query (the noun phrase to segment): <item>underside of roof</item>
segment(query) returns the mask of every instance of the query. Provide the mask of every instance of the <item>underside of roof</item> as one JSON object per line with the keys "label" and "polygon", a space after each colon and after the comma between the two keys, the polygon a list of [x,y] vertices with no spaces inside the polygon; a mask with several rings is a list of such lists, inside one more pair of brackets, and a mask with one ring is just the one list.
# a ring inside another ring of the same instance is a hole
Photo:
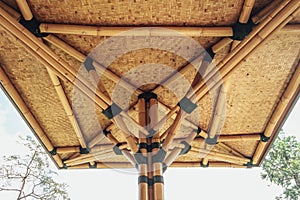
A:
{"label": "underside of roof", "polygon": [[[70,0],[48,1],[27,0],[28,5],[7,0],[0,2],[0,80],[2,86],[36,134],[59,168],[133,168],[138,161],[133,155],[143,148],[141,140],[157,139],[158,146],[146,147],[148,151],[163,147],[167,154],[162,161],[171,167],[249,167],[259,165],[299,93],[300,73],[299,61],[300,29],[299,0],[253,1],[249,0],[221,1],[115,1]],[[141,123],[142,104],[150,114],[152,108],[157,111],[157,116],[152,118],[143,126],[138,126],[137,122]],[[172,155],[177,148],[183,155]],[[123,109],[119,114],[118,108]]]}

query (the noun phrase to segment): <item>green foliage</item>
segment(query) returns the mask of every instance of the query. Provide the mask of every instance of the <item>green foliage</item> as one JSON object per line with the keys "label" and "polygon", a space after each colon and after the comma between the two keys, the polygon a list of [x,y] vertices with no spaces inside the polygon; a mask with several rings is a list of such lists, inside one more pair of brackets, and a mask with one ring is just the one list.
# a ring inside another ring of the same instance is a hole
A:
{"label": "green foliage", "polygon": [[15,192],[18,200],[21,199],[37,199],[50,200],[69,199],[66,190],[67,185],[63,183],[59,183],[54,180],[54,176],[58,175],[57,173],[49,169],[49,160],[48,155],[44,152],[46,151],[29,136],[21,141],[28,150],[28,154],[23,156],[17,155],[5,156],[3,157],[4,163],[0,167],[0,192]]}
{"label": "green foliage", "polygon": [[285,136],[284,133],[281,133],[276,140],[270,150],[265,160],[262,165],[263,172],[261,173],[262,178],[268,180],[272,183],[276,184],[283,187],[284,191],[282,195],[276,198],[277,199],[298,200],[300,197],[300,143],[296,140],[295,136]]}

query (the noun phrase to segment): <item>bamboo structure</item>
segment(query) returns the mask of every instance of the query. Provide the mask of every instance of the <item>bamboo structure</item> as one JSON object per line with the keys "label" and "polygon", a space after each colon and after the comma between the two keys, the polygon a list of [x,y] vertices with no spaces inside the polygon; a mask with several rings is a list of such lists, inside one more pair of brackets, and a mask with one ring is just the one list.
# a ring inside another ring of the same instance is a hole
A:
{"label": "bamboo structure", "polygon": [[[27,106],[18,92],[13,85],[8,77],[5,73],[1,65],[0,67],[0,73],[1,83],[4,88],[9,94],[10,96],[14,101],[22,113],[22,114],[27,121],[28,121],[30,125],[36,133],[41,141],[42,141],[48,151],[52,151],[54,148],[51,142],[33,115],[30,110]],[[59,167],[63,167],[63,164],[61,159],[59,155],[58,156],[57,154],[52,156],[53,158],[56,162]]]}
{"label": "bamboo structure", "polygon": [[[154,15],[147,11],[141,12],[137,5],[125,0],[125,4],[101,3],[101,13],[98,12],[100,4],[88,1],[89,9],[73,4],[71,6],[61,2],[55,7],[49,2],[42,3],[38,1],[28,4],[26,0],[16,0],[17,10],[0,1],[0,46],[8,49],[0,48],[1,57],[0,78],[1,86],[17,107],[60,169],[77,169],[136,168],[138,176],[139,200],[164,200],[164,185],[163,172],[170,167],[203,167],[250,168],[260,165],[267,151],[300,92],[299,39],[299,30],[298,17],[300,4],[298,0],[277,0],[268,4],[251,0],[237,0],[229,6],[223,2],[214,2],[213,11],[208,1],[200,5],[183,3],[179,5],[171,1],[164,2],[164,6],[175,8],[162,10]],[[136,49],[134,45],[141,37],[151,44],[152,38],[159,38],[156,48]],[[203,47],[196,50],[180,40],[179,34],[189,38]],[[114,52],[117,56],[107,67],[101,56]],[[108,39],[110,46],[99,53],[95,47]],[[182,50],[195,53],[187,60],[176,52]],[[176,50],[170,52],[163,47],[172,44]],[[157,63],[160,67],[153,71],[149,64]],[[123,55],[118,55],[119,51],[124,51]],[[127,12],[127,3],[131,10]],[[114,114],[114,109],[118,110],[118,114]],[[61,4],[65,7],[62,13]],[[120,40],[122,44],[114,44]],[[74,87],[79,93],[74,92]]]}
{"label": "bamboo structure", "polygon": [[[76,25],[48,24],[42,23],[40,27],[41,32],[46,33],[72,34],[99,36],[118,36],[118,34],[128,31],[135,27],[102,27],[84,26]],[[180,33],[187,36],[195,37],[204,36],[221,37],[232,36],[232,27],[183,27],[185,28],[177,27],[160,27],[163,28],[170,29]],[[166,33],[158,29],[154,29],[142,30],[136,29],[132,34],[134,35],[129,35],[125,33],[126,36],[174,36],[177,34],[171,35],[166,35]]]}
{"label": "bamboo structure", "polygon": [[[278,129],[278,123],[283,120],[283,115],[286,115],[286,108],[288,104],[290,104],[293,98],[295,99],[295,93],[296,95],[298,91],[299,93],[300,77],[300,66],[298,62],[296,70],[289,84],[284,93],[280,99],[280,101],[277,106],[276,109],[268,123],[268,124],[264,132],[265,137],[269,138],[270,137],[274,134],[274,130]],[[253,159],[254,163],[258,163],[258,161],[261,157],[261,153],[265,148],[267,144],[267,142],[265,142],[261,141],[258,146],[254,155]]]}

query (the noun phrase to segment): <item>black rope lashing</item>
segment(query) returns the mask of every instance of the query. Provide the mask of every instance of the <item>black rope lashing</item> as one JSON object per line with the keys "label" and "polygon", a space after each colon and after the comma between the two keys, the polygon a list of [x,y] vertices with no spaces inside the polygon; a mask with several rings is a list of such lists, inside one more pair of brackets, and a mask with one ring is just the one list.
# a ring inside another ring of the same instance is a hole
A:
{"label": "black rope lashing", "polygon": [[189,114],[193,112],[196,109],[197,105],[195,104],[186,97],[182,97],[184,98],[180,101],[179,100],[178,106],[187,113]]}
{"label": "black rope lashing", "polygon": [[30,20],[25,20],[22,16],[19,22],[21,23],[19,24],[21,24],[28,30],[37,37],[39,37],[39,38],[48,36],[50,34],[45,33],[41,33],[39,26],[40,28],[40,22],[34,17]]}
{"label": "black rope lashing", "polygon": [[234,26],[233,24],[232,30],[233,28],[233,36],[231,38],[234,40],[242,41],[253,29],[255,25],[252,21],[251,18],[247,23],[243,23],[237,22]]}

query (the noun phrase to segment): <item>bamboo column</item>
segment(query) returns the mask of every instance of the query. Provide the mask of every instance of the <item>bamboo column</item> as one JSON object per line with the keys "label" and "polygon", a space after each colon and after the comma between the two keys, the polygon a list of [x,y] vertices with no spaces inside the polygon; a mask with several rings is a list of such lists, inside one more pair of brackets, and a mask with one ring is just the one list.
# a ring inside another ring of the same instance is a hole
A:
{"label": "bamboo column", "polygon": [[[147,119],[146,114],[147,114],[146,109],[146,104],[145,99],[141,98],[138,100],[139,118],[139,122],[141,126],[146,127],[147,123]],[[142,200],[151,200],[149,197],[149,192],[148,183],[146,182],[139,181],[139,199]],[[138,165],[139,177],[140,180],[141,178],[142,177],[146,177],[147,181],[149,179],[148,172],[149,172],[147,163],[143,163]],[[139,133],[139,144],[144,143],[142,144],[147,144],[147,140],[144,134],[143,133]],[[143,148],[139,150],[143,157],[148,157],[148,154],[147,149]]]}

